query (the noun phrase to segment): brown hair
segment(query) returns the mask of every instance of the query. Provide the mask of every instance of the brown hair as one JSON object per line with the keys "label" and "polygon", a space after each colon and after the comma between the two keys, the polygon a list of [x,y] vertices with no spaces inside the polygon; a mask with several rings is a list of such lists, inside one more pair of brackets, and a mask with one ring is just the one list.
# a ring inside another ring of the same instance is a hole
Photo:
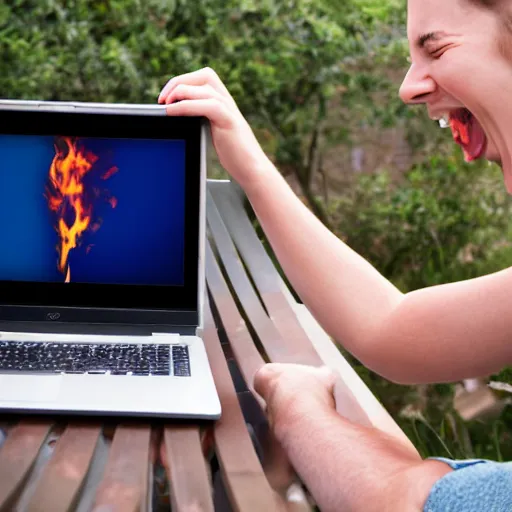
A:
{"label": "brown hair", "polygon": [[498,45],[500,53],[508,60],[512,62],[512,9],[510,9],[510,4],[509,0],[464,0],[466,1],[474,6],[495,11],[497,16],[499,16],[500,23],[503,29],[498,36]]}

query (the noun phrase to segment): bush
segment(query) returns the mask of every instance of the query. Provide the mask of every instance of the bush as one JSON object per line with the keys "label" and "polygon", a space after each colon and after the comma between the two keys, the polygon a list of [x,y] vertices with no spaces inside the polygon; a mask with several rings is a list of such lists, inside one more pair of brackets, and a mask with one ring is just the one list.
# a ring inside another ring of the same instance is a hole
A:
{"label": "bush", "polygon": [[386,172],[360,177],[356,186],[332,207],[338,221],[339,230],[349,245],[362,255],[405,292],[419,288],[478,276],[484,271],[496,271],[512,264],[512,257],[507,239],[512,206],[496,170],[486,164],[466,165],[459,155],[459,149],[455,148],[453,156],[444,160],[434,156],[426,162],[411,169],[400,183],[393,183]]}

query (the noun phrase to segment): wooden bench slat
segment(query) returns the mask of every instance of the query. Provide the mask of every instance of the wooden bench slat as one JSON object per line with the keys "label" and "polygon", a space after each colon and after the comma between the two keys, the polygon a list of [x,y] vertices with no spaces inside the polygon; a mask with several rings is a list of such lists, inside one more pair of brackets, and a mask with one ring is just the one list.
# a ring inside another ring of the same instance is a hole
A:
{"label": "wooden bench slat", "polygon": [[288,361],[298,364],[322,365],[322,361],[305,332],[300,325],[295,314],[286,298],[282,292],[278,279],[279,275],[273,263],[264,247],[261,243],[244,209],[242,201],[233,187],[217,187],[213,186],[210,190],[217,209],[227,230],[232,238],[232,242],[240,254],[252,277],[270,318],[280,334],[289,352]]}
{"label": "wooden bench slat", "polygon": [[243,512],[250,510],[275,510],[284,507],[284,502],[270,487],[256,453],[251,439],[247,429],[227,363],[222,350],[208,302],[205,300],[205,318],[204,341],[222,406],[223,413],[221,419],[214,424],[214,440],[223,478],[233,510]]}
{"label": "wooden bench slat", "polygon": [[12,501],[16,496],[27,477],[37,457],[41,447],[46,439],[52,427],[51,423],[43,421],[37,421],[25,420],[21,422],[10,431],[5,442],[0,450],[0,510],[11,510]]}
{"label": "wooden bench slat", "polygon": [[251,386],[255,373],[266,363],[256,347],[247,326],[238,309],[221,272],[212,250],[211,246],[208,242],[206,245],[206,271],[208,287],[214,296],[216,306],[220,314],[224,328],[229,334],[229,339],[232,351],[243,375],[246,382]]}
{"label": "wooden bench slat", "polygon": [[111,440],[105,434],[105,428],[103,428],[103,433],[99,436],[90,467],[79,493],[79,499],[73,512],[90,512],[93,508],[95,500],[96,492],[101,483],[108,459]]}
{"label": "wooden bench slat", "polygon": [[27,508],[27,512],[45,510],[51,510],[52,512],[67,511],[72,509],[76,503],[79,492],[86,476],[101,432],[101,425],[69,425],[57,442],[54,453],[38,482],[37,487]]}
{"label": "wooden bench slat", "polygon": [[101,485],[97,491],[93,511],[100,512],[107,510],[111,512],[138,512],[146,510],[150,451],[150,440],[151,430],[149,426],[143,425],[123,425],[116,428],[109,455]]}
{"label": "wooden bench slat", "polygon": [[291,344],[284,341],[264,309],[247,275],[239,258],[234,245],[210,194],[208,194],[207,204],[208,222],[217,250],[236,293],[269,358],[276,362],[292,362],[296,349]]}
{"label": "wooden bench slat", "polygon": [[164,438],[166,458],[166,467],[170,484],[171,500],[173,512],[186,512],[190,511],[205,512],[213,512],[212,491],[204,457],[202,451],[199,427],[192,425],[174,426],[164,428]]}
{"label": "wooden bench slat", "polygon": [[[252,389],[254,376],[256,372],[265,362],[255,347],[254,342],[229,290],[214,255],[209,242],[206,246],[206,271],[208,287],[213,296],[216,307],[221,317],[221,321],[229,341],[237,363],[248,386]],[[281,491],[294,483],[296,479],[293,471],[280,445],[276,441],[268,431],[264,440],[264,469],[267,477],[274,488]],[[310,509],[300,502],[296,505],[301,510]],[[291,509],[291,504],[287,502],[287,508]]]}

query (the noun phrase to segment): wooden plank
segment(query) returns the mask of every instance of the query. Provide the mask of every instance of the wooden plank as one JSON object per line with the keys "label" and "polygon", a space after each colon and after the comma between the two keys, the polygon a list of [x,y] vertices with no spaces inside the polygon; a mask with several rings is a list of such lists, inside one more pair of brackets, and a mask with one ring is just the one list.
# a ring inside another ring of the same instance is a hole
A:
{"label": "wooden plank", "polygon": [[50,422],[25,420],[21,422],[10,431],[5,442],[0,450],[0,511],[7,511],[12,510],[11,508],[13,501],[16,497],[25,481],[36,459],[40,449],[48,435],[52,426]]}
{"label": "wooden plank", "polygon": [[239,300],[242,304],[268,356],[273,362],[290,363],[301,363],[321,366],[322,361],[309,343],[295,343],[295,340],[288,337],[283,337],[267,314],[249,279],[236,250],[235,246],[224,224],[211,195],[208,193],[207,206],[207,214],[209,227],[214,239],[217,250]]}
{"label": "wooden plank", "polygon": [[13,505],[13,509],[20,512],[25,511],[38,484],[39,480],[52,457],[57,441],[64,430],[64,426],[61,424],[56,424],[52,429],[42,445],[35,462],[34,463],[18,497],[17,497],[15,505]]}
{"label": "wooden plank", "polygon": [[[252,390],[260,405],[264,408],[264,404],[253,389],[253,378],[255,373],[265,362],[255,347],[253,340],[222,275],[219,267],[209,243],[206,243],[206,270],[208,287],[212,294],[223,325],[234,355],[243,376],[247,384]],[[264,471],[272,487],[284,495],[289,488],[296,482],[296,477],[282,449],[268,430],[262,441],[264,445]],[[308,510],[305,500],[296,499],[294,508],[301,510]],[[294,506],[289,501],[286,506],[290,510]]]}
{"label": "wooden plank", "polygon": [[[284,298],[280,306],[283,311],[280,315],[283,333],[278,331],[272,319],[267,315],[239,258],[235,246],[210,193],[207,202],[208,219],[210,230],[214,238],[219,255],[223,263],[232,285],[253,327],[272,362],[285,363],[305,364],[313,366],[323,366],[324,363],[305,334],[299,335],[301,328],[295,315]],[[349,420],[365,426],[372,426],[369,417],[360,405],[352,392],[339,375],[334,392],[337,411]],[[290,327],[289,332],[285,330],[287,323]],[[275,301],[268,306],[272,307],[276,305]],[[292,337],[296,334],[297,338]]]}
{"label": "wooden plank", "polygon": [[298,321],[295,314],[281,289],[278,272],[263,245],[260,241],[244,209],[242,200],[233,188],[234,187],[212,187],[211,193],[215,199],[215,204],[234,243],[249,271],[269,315],[277,329],[295,348],[299,357],[292,362],[314,365],[322,363],[306,333]]}
{"label": "wooden plank", "polygon": [[242,197],[232,185],[211,183],[210,190],[223,221],[248,269],[271,318],[283,337],[288,336],[294,343],[298,340],[301,345],[308,343],[312,345],[324,364],[339,372],[342,381],[336,387],[337,410],[352,420],[364,425],[376,427],[398,438],[411,449],[415,450],[411,442],[345,359],[339,350],[325,332],[321,328],[308,310],[291,299],[282,279],[255,231],[244,208]]}
{"label": "wooden plank", "polygon": [[212,250],[210,243],[206,243],[206,272],[208,287],[214,296],[215,304],[220,314],[224,328],[228,334],[231,348],[245,380],[248,385],[251,387],[255,373],[266,363],[256,347],[247,326],[238,309],[221,272]]}
{"label": "wooden plank", "polygon": [[96,492],[101,483],[108,460],[109,452],[111,441],[105,435],[104,431],[99,438],[88,473],[79,494],[79,500],[74,512],[90,512],[93,508],[94,505]]}
{"label": "wooden plank", "polygon": [[70,425],[57,442],[54,453],[37,485],[36,489],[27,507],[27,512],[35,512],[43,510],[50,510],[54,512],[67,511],[74,509],[79,493],[88,471],[101,430],[101,425]]}
{"label": "wooden plank", "polygon": [[143,425],[122,425],[116,429],[110,450],[109,457],[102,482],[97,492],[93,508],[93,512],[102,512],[106,510],[110,512],[140,512],[146,510],[147,501],[150,448],[150,440],[151,430],[149,426]]}
{"label": "wooden plank", "polygon": [[214,424],[214,440],[224,482],[233,510],[243,512],[250,510],[277,510],[284,509],[285,505],[281,497],[276,494],[270,486],[265,475],[256,453],[247,429],[227,363],[225,359],[207,300],[205,306],[205,322],[204,339],[209,361],[211,366],[222,407],[223,413],[221,419]]}
{"label": "wooden plank", "polygon": [[167,471],[170,484],[172,512],[186,512],[190,511],[205,512],[213,512],[212,490],[205,460],[202,451],[199,428],[193,425],[167,426],[164,431],[165,456],[164,465]]}

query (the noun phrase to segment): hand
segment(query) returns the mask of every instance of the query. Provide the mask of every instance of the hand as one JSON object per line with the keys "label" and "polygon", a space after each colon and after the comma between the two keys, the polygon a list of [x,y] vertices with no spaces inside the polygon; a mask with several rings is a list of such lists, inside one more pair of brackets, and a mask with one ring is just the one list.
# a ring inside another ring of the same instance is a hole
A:
{"label": "hand", "polygon": [[200,116],[208,118],[210,122],[213,142],[221,164],[232,177],[244,188],[248,186],[260,175],[269,169],[275,169],[258,142],[253,132],[226,87],[216,73],[211,68],[205,68],[197,71],[172,78],[161,91],[158,101],[167,105],[167,114],[174,116]]}
{"label": "hand", "polygon": [[335,402],[333,392],[336,379],[335,373],[327,367],[319,368],[301,365],[289,364],[267,364],[258,371],[254,379],[254,389],[265,401],[267,405],[267,412],[270,424],[274,429],[277,439],[281,440],[282,435],[290,424],[300,420],[301,415],[316,411],[320,413],[326,410],[335,411]]}

